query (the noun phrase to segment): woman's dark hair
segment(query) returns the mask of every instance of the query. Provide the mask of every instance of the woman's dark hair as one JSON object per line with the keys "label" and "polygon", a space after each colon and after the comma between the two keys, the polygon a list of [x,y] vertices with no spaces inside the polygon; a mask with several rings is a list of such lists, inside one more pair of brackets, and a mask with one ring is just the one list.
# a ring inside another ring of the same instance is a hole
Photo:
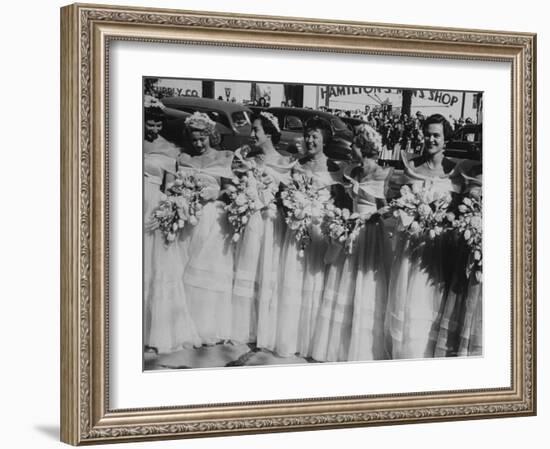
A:
{"label": "woman's dark hair", "polygon": [[332,136],[332,129],[330,123],[325,119],[318,116],[314,116],[306,121],[304,125],[304,137],[310,130],[318,130],[322,133],[323,137],[323,141],[325,145]]}
{"label": "woman's dark hair", "polygon": [[427,128],[430,124],[441,124],[443,128],[444,136],[445,141],[449,140],[453,133],[453,129],[447,119],[443,115],[439,114],[434,114],[425,119],[422,126],[423,133],[425,133]]}
{"label": "woman's dark hair", "polygon": [[[281,132],[271,120],[261,113],[256,113],[251,118],[252,123],[257,120],[260,120],[265,134],[271,136],[271,141],[275,146],[280,140],[281,136]],[[274,117],[275,121],[277,119]]]}
{"label": "woman's dark hair", "polygon": [[166,117],[162,109],[158,107],[154,106],[155,107],[149,107],[144,109],[144,120],[147,121],[157,121],[155,122],[161,121],[164,126],[166,119]]}

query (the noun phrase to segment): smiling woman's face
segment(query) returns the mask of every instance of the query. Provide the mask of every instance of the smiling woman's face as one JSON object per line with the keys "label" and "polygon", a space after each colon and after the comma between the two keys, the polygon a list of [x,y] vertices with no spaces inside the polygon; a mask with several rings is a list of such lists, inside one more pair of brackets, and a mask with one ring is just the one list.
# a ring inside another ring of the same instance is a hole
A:
{"label": "smiling woman's face", "polygon": [[428,155],[434,155],[442,151],[443,151],[445,142],[444,129],[443,124],[439,123],[430,123],[424,131],[425,151]]}
{"label": "smiling woman's face", "polygon": [[270,142],[271,142],[271,137],[265,133],[260,119],[255,119],[252,125],[251,134],[255,146],[260,147]]}
{"label": "smiling woman's face", "polygon": [[311,155],[313,156],[323,152],[324,143],[322,130],[317,129],[311,129],[307,131],[305,136],[306,152],[307,155]]}
{"label": "smiling woman's face", "polygon": [[154,141],[158,136],[160,131],[162,130],[162,121],[154,120],[146,120],[145,122],[144,131],[145,139],[150,142]]}

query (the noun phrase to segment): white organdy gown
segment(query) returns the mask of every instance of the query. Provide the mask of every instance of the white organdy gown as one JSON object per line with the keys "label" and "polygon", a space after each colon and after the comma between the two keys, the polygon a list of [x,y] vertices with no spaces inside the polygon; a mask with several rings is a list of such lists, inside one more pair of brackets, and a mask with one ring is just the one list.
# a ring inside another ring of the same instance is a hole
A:
{"label": "white organdy gown", "polygon": [[[300,249],[295,238],[294,231],[287,227],[284,239],[280,270],[279,305],[277,331],[275,346],[275,352],[282,356],[291,356],[297,353],[304,357],[312,356],[314,334],[324,289],[326,267],[324,257],[328,247],[328,242],[321,232],[320,224],[315,224],[310,227],[311,241],[305,250],[303,256],[299,255]],[[318,189],[324,202],[331,202],[330,191],[330,186],[340,183],[341,173],[337,171],[329,171],[325,159],[324,168],[310,167],[306,163],[300,168],[313,179],[314,186]]]}
{"label": "white organdy gown", "polygon": [[[448,244],[444,236],[425,240],[419,248],[413,251],[406,235],[402,234],[399,238],[391,271],[386,318],[386,330],[392,358],[425,358],[434,357],[439,331],[439,322],[445,303],[449,282],[449,274],[445,268],[449,261]],[[413,181],[430,189],[435,193],[450,193],[457,190],[450,177],[435,177],[419,181]]]}
{"label": "white organdy gown", "polygon": [[203,183],[210,199],[204,206],[197,225],[189,226],[182,249],[184,264],[181,268],[186,295],[190,311],[202,344],[214,344],[219,341],[229,339],[231,327],[231,291],[233,279],[233,250],[231,242],[230,233],[223,202],[218,200],[223,178],[232,178],[231,166],[233,157],[233,152],[211,149],[208,153],[193,157],[183,153],[178,159],[178,171],[182,174],[196,177]]}
{"label": "white organdy gown", "polygon": [[[180,245],[178,241],[167,244],[159,229],[152,231],[145,231],[143,240],[144,274],[144,345],[156,348],[159,353],[168,353],[184,347],[191,347],[200,343],[186,300],[182,279]],[[152,212],[158,205],[163,195],[160,189],[166,173],[174,173],[175,169],[177,149],[159,136],[154,142],[145,144],[144,167],[144,224],[150,221]]]}
{"label": "white organdy gown", "polygon": [[[278,209],[257,211],[250,217],[242,237],[236,246],[233,289],[232,294],[232,311],[233,315],[231,337],[232,341],[244,343],[256,342],[257,347],[274,350],[278,308],[278,279],[280,267],[280,256],[285,230],[284,217]],[[289,158],[276,154],[269,154],[254,160],[271,180],[273,188],[278,190],[280,185],[289,184],[292,165]],[[269,195],[264,201],[269,202],[273,199]]]}
{"label": "white organdy gown", "polygon": [[[341,250],[338,257],[329,267],[327,272],[322,303],[314,339],[313,358],[320,361],[357,361],[389,358],[384,347],[384,320],[387,297],[387,260],[390,256],[383,224],[381,218],[374,218],[367,222],[360,232],[351,255]],[[365,179],[359,182],[349,178],[352,183],[350,194],[353,200],[353,211],[367,217],[377,210],[376,198],[384,199],[384,184],[389,171],[382,170],[372,179]]]}

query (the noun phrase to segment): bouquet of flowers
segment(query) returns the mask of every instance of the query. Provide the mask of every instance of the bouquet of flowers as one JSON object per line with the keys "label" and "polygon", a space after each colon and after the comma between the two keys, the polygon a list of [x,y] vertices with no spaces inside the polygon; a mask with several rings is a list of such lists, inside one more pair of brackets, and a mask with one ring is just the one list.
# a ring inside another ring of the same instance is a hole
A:
{"label": "bouquet of flowers", "polygon": [[321,190],[315,187],[313,183],[313,179],[305,174],[297,172],[292,175],[292,180],[286,188],[281,193],[281,198],[287,224],[294,233],[295,238],[299,246],[299,254],[301,258],[304,254],[304,251],[311,241],[310,225],[321,223],[324,211],[324,206],[328,200],[329,192],[323,189]]}
{"label": "bouquet of flowers", "polygon": [[185,216],[183,198],[179,197],[171,197],[164,195],[157,208],[153,211],[151,220],[146,227],[148,231],[152,231],[158,229],[161,231],[165,239],[166,244],[173,242],[180,231],[185,225]]}
{"label": "bouquet of flowers", "polygon": [[469,249],[469,254],[466,269],[466,276],[469,277],[473,273],[477,281],[480,282],[482,278],[482,204],[481,197],[466,196],[458,206],[456,214],[449,214],[448,218],[453,227],[464,240]]}
{"label": "bouquet of flowers", "polygon": [[204,190],[204,184],[196,177],[187,175],[182,172],[178,172],[176,179],[172,185],[168,188],[159,205],[152,213],[152,218],[147,227],[150,230],[160,229],[165,238],[166,244],[173,242],[184,227],[187,221],[193,226],[197,224],[202,211],[202,194]]}
{"label": "bouquet of flowers", "polygon": [[277,187],[270,176],[266,174],[263,168],[253,160],[247,160],[240,158],[241,167],[237,170],[241,175],[233,177],[230,184],[225,189],[229,198],[229,203],[225,207],[228,220],[233,230],[233,234],[232,239],[234,243],[239,241],[250,218],[255,212],[264,211],[271,216],[275,215],[276,205],[275,200]]}
{"label": "bouquet of flowers", "polygon": [[432,239],[440,235],[447,229],[448,209],[451,202],[451,196],[447,193],[442,193],[428,186],[421,187],[414,185],[412,189],[406,185],[401,187],[400,192],[401,196],[391,201],[390,205],[390,209],[398,220],[405,231],[417,241],[424,237]]}
{"label": "bouquet of flowers", "polygon": [[365,221],[358,213],[351,213],[347,208],[341,209],[330,204],[326,206],[321,227],[322,233],[330,239],[333,243],[341,245],[348,254],[352,254],[355,242],[361,229],[365,225]]}
{"label": "bouquet of flowers", "polygon": [[186,171],[179,171],[174,182],[167,190],[169,195],[183,198],[187,207],[186,209],[187,220],[193,226],[197,224],[201,215],[204,201],[203,194],[205,192],[206,188],[204,184],[198,177],[184,173]]}

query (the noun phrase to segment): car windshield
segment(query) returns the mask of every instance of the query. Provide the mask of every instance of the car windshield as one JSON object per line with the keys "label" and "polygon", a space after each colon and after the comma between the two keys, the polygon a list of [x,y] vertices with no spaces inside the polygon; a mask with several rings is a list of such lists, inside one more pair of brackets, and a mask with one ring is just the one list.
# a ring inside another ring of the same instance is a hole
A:
{"label": "car windshield", "polygon": [[204,112],[214,121],[223,125],[229,128],[230,128],[230,125],[227,116],[219,111],[206,110],[202,112]]}
{"label": "car windshield", "polygon": [[302,120],[298,117],[290,115],[285,117],[285,121],[284,126],[285,129],[296,131],[302,131],[303,129],[303,125]]}
{"label": "car windshield", "polygon": [[236,128],[241,128],[251,124],[250,118],[248,112],[249,111],[237,111],[232,114],[232,120]]}
{"label": "car windshield", "polygon": [[333,127],[336,131],[340,131],[347,130],[349,129],[347,125],[339,118],[337,117],[333,117],[335,118],[331,119],[331,123]]}
{"label": "car windshield", "polygon": [[481,142],[481,132],[480,130],[468,128],[469,129],[459,129],[453,137],[453,140],[457,141],[470,142]]}

